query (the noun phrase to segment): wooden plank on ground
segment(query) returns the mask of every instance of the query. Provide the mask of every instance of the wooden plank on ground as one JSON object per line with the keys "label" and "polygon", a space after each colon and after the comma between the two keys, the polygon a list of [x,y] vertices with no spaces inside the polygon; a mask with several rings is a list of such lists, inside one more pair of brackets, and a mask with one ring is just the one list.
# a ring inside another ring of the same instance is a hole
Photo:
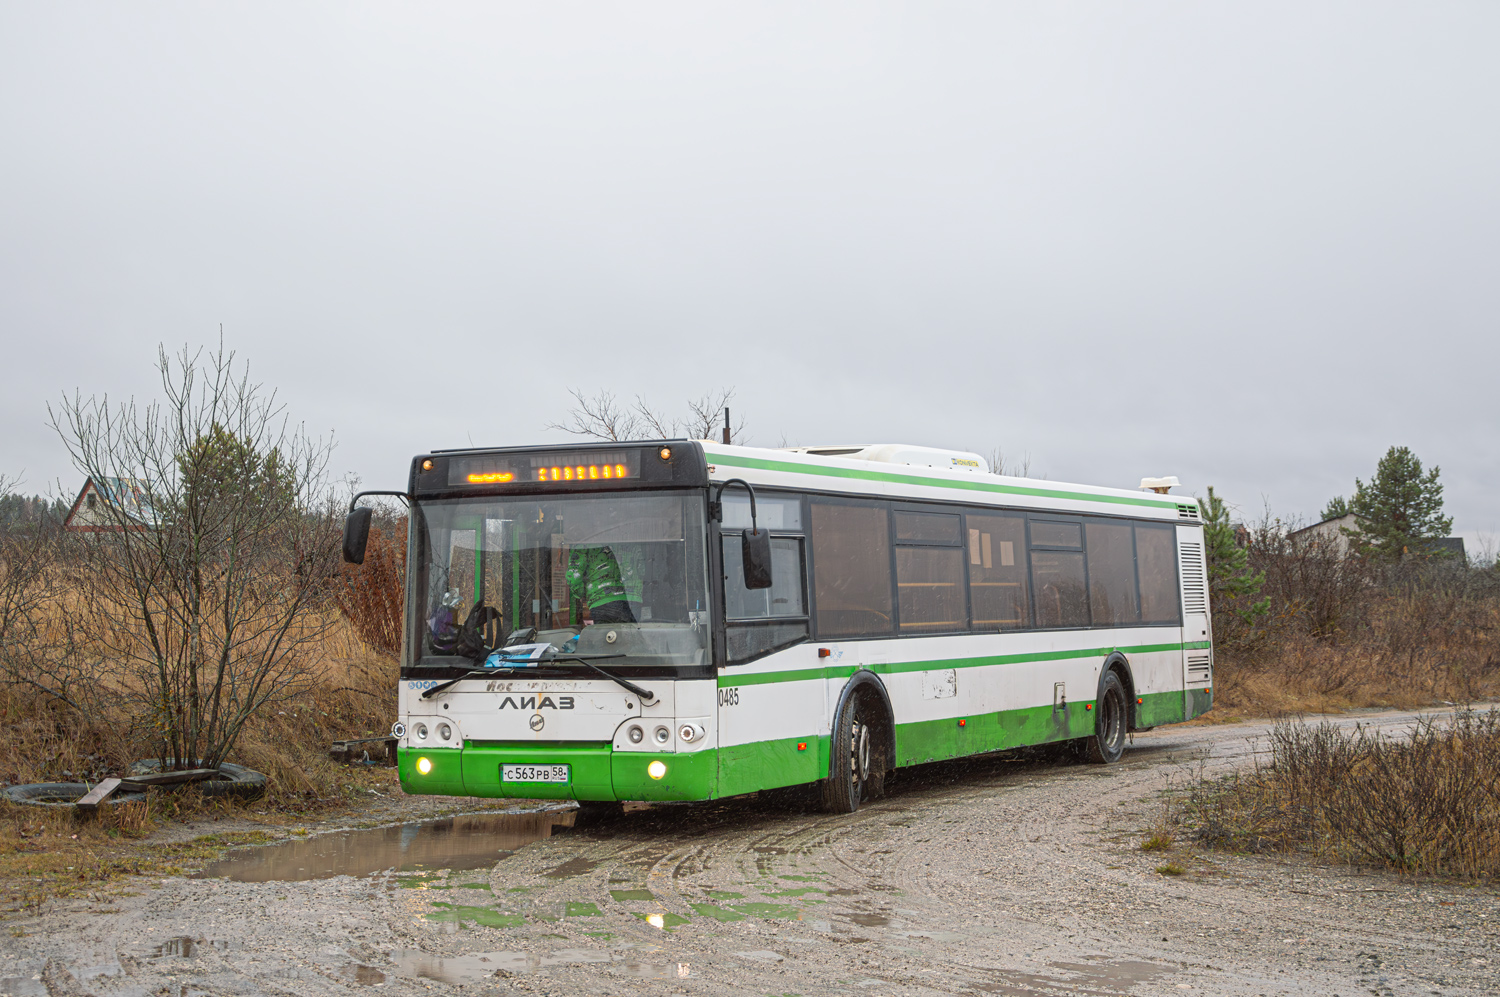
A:
{"label": "wooden plank on ground", "polygon": [[103,780],[97,784],[84,796],[75,803],[75,807],[80,810],[93,811],[118,790],[122,783],[121,779],[112,777]]}
{"label": "wooden plank on ground", "polygon": [[128,776],[123,781],[126,787],[159,786],[206,780],[218,775],[218,769],[190,769],[192,770],[157,772]]}

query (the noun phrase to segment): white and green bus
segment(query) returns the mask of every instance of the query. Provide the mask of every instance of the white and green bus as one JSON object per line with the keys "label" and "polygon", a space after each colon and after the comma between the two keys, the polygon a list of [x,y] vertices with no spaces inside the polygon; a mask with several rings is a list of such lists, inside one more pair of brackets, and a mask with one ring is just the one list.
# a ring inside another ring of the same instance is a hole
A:
{"label": "white and green bus", "polygon": [[[1073,742],[1100,763],[1120,759],[1130,732],[1196,717],[1211,708],[1213,667],[1202,526],[1196,501],[1164,494],[991,475],[979,455],[896,445],[775,450],[670,439],[644,443],[435,452],[414,458],[405,498],[410,506],[404,651],[396,726],[401,782],[412,793],[612,801],[702,801],[800,785],[818,785],[826,808],[848,812],[881,792],[888,772],[907,766],[1050,742]],[[345,535],[345,558],[362,561],[371,512],[354,501]]]}

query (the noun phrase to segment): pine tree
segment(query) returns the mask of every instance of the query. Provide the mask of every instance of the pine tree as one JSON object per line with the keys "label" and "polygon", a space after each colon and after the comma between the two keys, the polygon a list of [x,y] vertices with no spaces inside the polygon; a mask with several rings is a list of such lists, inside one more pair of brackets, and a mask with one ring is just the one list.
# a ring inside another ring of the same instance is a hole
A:
{"label": "pine tree", "polygon": [[1269,597],[1255,600],[1266,580],[1264,572],[1253,572],[1248,563],[1248,551],[1239,545],[1227,505],[1209,486],[1207,500],[1198,499],[1204,524],[1205,545],[1207,554],[1211,608],[1222,613],[1232,613],[1247,626],[1269,611]]}
{"label": "pine tree", "polygon": [[1342,496],[1337,496],[1328,502],[1321,514],[1320,521],[1327,521],[1344,517],[1351,512],[1350,503]]}
{"label": "pine tree", "polygon": [[1393,563],[1410,554],[1439,554],[1427,541],[1449,536],[1453,518],[1442,516],[1443,502],[1438,465],[1424,473],[1421,461],[1408,448],[1393,446],[1381,460],[1371,481],[1367,484],[1356,479],[1356,492],[1349,509],[1356,516],[1357,530],[1347,531],[1357,552],[1362,556]]}

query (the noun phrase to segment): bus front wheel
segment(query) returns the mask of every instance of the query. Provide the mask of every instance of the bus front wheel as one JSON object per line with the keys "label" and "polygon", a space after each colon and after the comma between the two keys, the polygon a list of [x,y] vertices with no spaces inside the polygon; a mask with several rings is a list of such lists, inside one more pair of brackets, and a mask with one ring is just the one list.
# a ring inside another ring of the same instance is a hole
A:
{"label": "bus front wheel", "polygon": [[1127,712],[1124,686],[1116,672],[1112,671],[1106,673],[1101,683],[1100,694],[1096,703],[1095,733],[1086,739],[1087,755],[1092,762],[1103,764],[1114,763],[1121,758],[1125,744],[1127,729]]}
{"label": "bus front wheel", "polygon": [[884,753],[876,726],[875,713],[862,695],[849,695],[835,717],[830,747],[830,771],[821,786],[822,809],[832,813],[851,813],[857,811],[862,800],[879,793],[884,773]]}

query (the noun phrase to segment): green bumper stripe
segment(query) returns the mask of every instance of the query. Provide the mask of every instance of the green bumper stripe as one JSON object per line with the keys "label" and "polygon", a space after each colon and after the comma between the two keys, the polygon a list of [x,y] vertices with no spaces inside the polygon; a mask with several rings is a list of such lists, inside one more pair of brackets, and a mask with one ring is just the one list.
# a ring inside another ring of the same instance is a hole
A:
{"label": "green bumper stripe", "polygon": [[1129,505],[1176,510],[1178,503],[1141,496],[1098,495],[1055,489],[998,484],[993,482],[938,479],[917,475],[859,469],[819,466],[712,452],[707,455],[711,463],[772,471],[849,479],[879,481],[968,491],[1081,501],[1115,505]]}
{"label": "green bumper stripe", "polygon": [[847,678],[861,669],[881,674],[894,674],[952,668],[968,668],[1097,657],[1104,657],[1116,651],[1126,655],[1146,653],[1179,651],[1185,647],[1209,647],[1207,641],[1191,644],[1170,643],[1129,647],[1113,647],[922,661],[891,663],[873,663],[861,666],[845,665],[759,673],[739,673],[732,667],[718,675],[719,687],[735,687],[784,682],[818,680],[830,678]]}

